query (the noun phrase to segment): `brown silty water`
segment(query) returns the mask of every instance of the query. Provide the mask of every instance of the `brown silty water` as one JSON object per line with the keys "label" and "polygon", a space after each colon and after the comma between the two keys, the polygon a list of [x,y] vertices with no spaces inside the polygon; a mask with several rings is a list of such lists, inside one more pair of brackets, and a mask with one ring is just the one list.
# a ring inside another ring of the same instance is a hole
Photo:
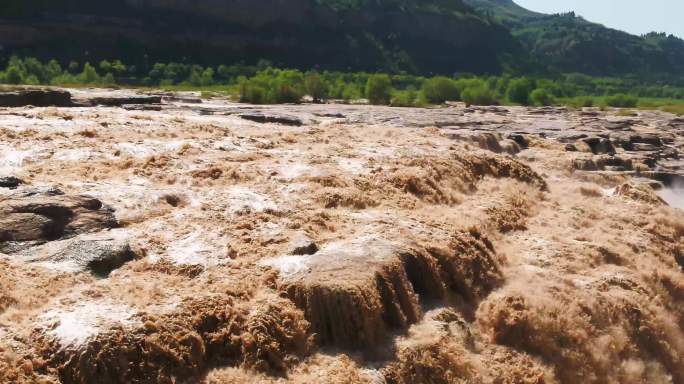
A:
{"label": "brown silty water", "polygon": [[[655,111],[624,118],[615,111],[454,106],[426,109],[338,105],[251,106],[216,98],[189,103],[196,94],[166,95],[160,105],[131,91],[84,90],[73,93],[84,103],[73,107],[25,107],[0,109],[0,329],[0,383],[137,383],[192,382],[219,383],[684,383],[684,275],[684,213],[678,208],[682,119]],[[127,98],[121,107],[89,106],[86,101],[95,98]]]}

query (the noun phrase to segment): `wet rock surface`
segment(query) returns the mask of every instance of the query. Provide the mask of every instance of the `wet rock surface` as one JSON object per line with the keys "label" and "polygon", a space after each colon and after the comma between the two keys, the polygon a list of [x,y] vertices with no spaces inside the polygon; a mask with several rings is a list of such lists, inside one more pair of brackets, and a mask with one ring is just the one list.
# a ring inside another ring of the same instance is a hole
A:
{"label": "wet rock surface", "polygon": [[0,200],[0,215],[1,219],[0,240],[4,242],[43,241],[49,241],[72,236],[83,233],[92,232],[117,226],[116,220],[111,209],[103,206],[102,202],[92,197],[73,195],[66,195],[57,190],[40,191],[26,190],[6,196]]}
{"label": "wet rock surface", "polygon": [[271,123],[287,125],[294,126],[300,126],[304,123],[298,118],[293,116],[283,115],[278,115],[259,113],[243,113],[238,115],[243,119],[260,123]]}
{"label": "wet rock surface", "polygon": [[106,277],[114,270],[120,267],[127,262],[133,260],[136,256],[128,241],[114,238],[103,233],[96,236],[81,236],[69,239],[52,241],[41,245],[24,250],[13,255],[13,258],[30,263],[35,263],[49,268],[67,272],[89,272],[101,277]]}
{"label": "wet rock surface", "polygon": [[[217,97],[195,102],[198,94],[140,93],[126,90],[71,90],[75,106],[67,107],[17,107],[0,109],[0,174],[21,180],[3,179],[0,200],[0,383],[101,383],[159,382],[354,383],[677,383],[684,380],[684,341],[682,299],[684,252],[684,215],[680,209],[684,121],[663,112],[638,111],[626,117],[621,111],[589,109],[451,106],[421,109],[332,104],[260,106],[237,104]],[[93,106],[87,99],[120,99],[122,107]],[[162,97],[152,104],[124,103],[138,96]],[[293,121],[276,121],[267,117],[285,116]],[[266,116],[249,120],[242,115]]]}

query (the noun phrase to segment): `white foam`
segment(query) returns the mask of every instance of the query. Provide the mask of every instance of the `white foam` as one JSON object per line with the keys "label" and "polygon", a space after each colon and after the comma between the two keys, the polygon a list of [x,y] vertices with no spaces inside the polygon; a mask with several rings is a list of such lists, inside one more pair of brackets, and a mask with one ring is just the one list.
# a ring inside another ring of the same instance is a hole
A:
{"label": "white foam", "polygon": [[228,201],[229,211],[231,214],[235,214],[247,212],[256,213],[263,212],[269,210],[273,211],[277,210],[277,206],[270,197],[257,193],[245,187],[234,187],[228,191]]}
{"label": "white foam", "polygon": [[95,158],[99,155],[98,153],[90,150],[84,149],[69,149],[65,150],[61,150],[53,154],[52,159],[59,161],[78,161],[87,160]]}
{"label": "white foam", "polygon": [[138,158],[143,158],[170,152],[175,152],[182,148],[185,145],[190,145],[185,141],[179,140],[173,141],[143,140],[145,141],[135,143],[127,142],[116,144],[115,148],[123,154]]}
{"label": "white foam", "polygon": [[199,265],[208,266],[225,264],[230,261],[227,254],[227,240],[218,235],[207,233],[207,229],[198,229],[180,240],[173,242],[167,250],[166,257],[175,264],[180,265]]}
{"label": "white foam", "polygon": [[278,172],[281,178],[287,180],[292,180],[305,175],[312,176],[316,176],[321,174],[320,170],[306,164],[297,162],[279,167]]}
{"label": "white foam", "polygon": [[307,262],[310,256],[306,255],[303,256],[295,255],[293,256],[284,256],[262,260],[259,263],[259,265],[272,267],[279,271],[281,277],[289,277],[304,272],[308,270]]}
{"label": "white foam", "polygon": [[338,167],[342,170],[348,173],[356,175],[364,175],[370,173],[370,169],[366,168],[366,161],[359,159],[340,159],[337,163]]}
{"label": "white foam", "polygon": [[58,309],[49,311],[41,316],[41,320],[46,323],[48,329],[46,333],[57,339],[62,346],[78,346],[83,344],[100,333],[100,331],[110,329],[115,326],[121,326],[127,329],[140,323],[132,318],[135,314],[134,310],[127,306],[106,301],[79,302],[75,307],[68,309]]}
{"label": "white foam", "polygon": [[610,197],[615,196],[615,195],[617,188],[618,187],[615,187],[611,188],[601,189],[601,192],[604,197]]}
{"label": "white foam", "polygon": [[27,159],[31,159],[38,154],[38,150],[18,150],[11,147],[5,146],[0,146],[0,170],[5,171],[14,171],[22,168],[25,164]]}

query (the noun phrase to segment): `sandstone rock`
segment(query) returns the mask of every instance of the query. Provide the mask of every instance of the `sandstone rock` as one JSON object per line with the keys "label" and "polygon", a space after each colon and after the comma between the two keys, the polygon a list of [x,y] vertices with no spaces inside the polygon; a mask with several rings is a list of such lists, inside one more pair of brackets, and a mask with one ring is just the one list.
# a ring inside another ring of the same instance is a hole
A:
{"label": "sandstone rock", "polygon": [[126,105],[137,105],[160,104],[162,100],[161,96],[149,95],[133,95],[129,96],[122,96],[100,97],[89,98],[86,102],[92,106],[114,106],[118,107]]}
{"label": "sandstone rock", "polygon": [[124,104],[120,106],[125,110],[136,111],[161,111],[162,109],[162,105],[160,104]]}
{"label": "sandstone rock", "polygon": [[632,149],[630,150],[637,151],[654,152],[659,150],[659,147],[655,145],[651,144],[643,143],[633,143],[632,145]]}
{"label": "sandstone rock", "polygon": [[604,124],[604,128],[613,131],[627,131],[632,130],[632,128],[633,122],[629,120],[625,120],[623,121],[607,122]]}
{"label": "sandstone rock", "polygon": [[95,275],[103,277],[108,276],[111,271],[120,267],[127,262],[133,260],[136,256],[128,242],[105,233],[94,235],[86,235],[64,240],[53,241],[21,252],[13,256],[26,262],[39,264],[48,268],[69,272],[80,272],[89,271]]}
{"label": "sandstone rock", "polygon": [[316,243],[310,238],[304,234],[300,234],[293,239],[290,243],[291,253],[293,255],[310,255],[314,254],[318,251],[318,247]]}
{"label": "sandstone rock", "polygon": [[663,143],[661,139],[658,135],[654,134],[640,134],[630,135],[630,143],[638,143],[647,144],[651,145],[655,147],[660,147]]}
{"label": "sandstone rock", "polygon": [[[587,145],[594,154],[615,154],[615,149],[610,140],[605,138],[597,137],[588,137],[588,138],[579,139],[579,143],[583,143]],[[584,150],[577,148],[581,151]]]}
{"label": "sandstone rock", "polygon": [[196,97],[187,97],[181,96],[169,95],[167,96],[163,96],[163,101],[168,102],[175,102],[189,104],[202,104],[203,102],[202,98]]}
{"label": "sandstone rock", "polygon": [[17,241],[48,241],[76,235],[82,233],[92,232],[115,227],[117,223],[112,210],[104,206],[101,201],[91,197],[83,196],[64,195],[58,190],[47,189],[43,191],[37,190],[31,190],[21,191],[0,201],[0,242]]}
{"label": "sandstone rock", "polygon": [[516,141],[508,139],[504,139],[506,140],[503,140],[499,143],[501,148],[503,152],[513,155],[517,154],[521,151],[521,147],[520,146]]}
{"label": "sandstone rock", "polygon": [[404,245],[373,235],[330,243],[312,255],[283,257],[269,260],[264,263],[280,271],[280,283],[297,306],[304,311],[306,317],[322,345],[331,345],[344,348],[367,348],[372,351],[393,331],[405,330],[423,317],[419,301],[423,299],[444,299],[449,291],[465,302],[474,304],[494,288],[502,277],[492,244],[475,230],[470,232],[458,232],[447,246],[427,251],[416,245]]}
{"label": "sandstone rock", "polygon": [[575,144],[570,144],[573,146],[566,146],[566,148],[572,148],[574,152],[575,151],[587,153],[593,153],[593,151],[590,145],[586,142],[582,140],[578,140]]}
{"label": "sandstone rock", "polygon": [[529,140],[527,136],[523,134],[517,133],[511,133],[507,135],[508,139],[512,140],[516,143],[517,143],[520,148],[527,148],[529,145]]}
{"label": "sandstone rock", "polygon": [[5,107],[20,107],[30,105],[40,107],[52,106],[63,107],[68,107],[72,106],[71,94],[67,91],[42,89],[43,90],[29,89],[10,92],[0,92],[0,106]]}
{"label": "sandstone rock", "polygon": [[283,115],[275,115],[259,113],[243,113],[239,115],[239,117],[246,120],[253,121],[259,123],[272,123],[293,126],[299,126],[303,125],[302,120],[298,118],[293,116]]}
{"label": "sandstone rock", "polygon": [[619,167],[614,169],[633,170],[633,164],[632,159],[619,156],[609,155],[603,155],[601,156],[595,156],[591,158],[582,158],[573,160],[573,168],[577,170],[586,171],[592,171],[607,170],[607,167]]}

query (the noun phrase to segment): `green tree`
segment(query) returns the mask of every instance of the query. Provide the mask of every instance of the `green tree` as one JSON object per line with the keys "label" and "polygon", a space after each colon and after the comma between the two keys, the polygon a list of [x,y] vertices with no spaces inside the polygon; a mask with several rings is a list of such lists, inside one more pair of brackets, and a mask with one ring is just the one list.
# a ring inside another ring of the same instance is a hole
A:
{"label": "green tree", "polygon": [[548,106],[554,104],[554,99],[552,94],[545,89],[539,88],[532,91],[529,98],[533,105],[542,106]]}
{"label": "green tree", "polygon": [[506,93],[507,99],[511,102],[523,105],[528,105],[530,102],[530,94],[534,88],[533,82],[526,78],[521,78],[510,81]]}
{"label": "green tree", "polygon": [[[190,69],[186,82],[194,86],[200,86],[202,81],[202,77],[203,69],[200,65],[193,65]],[[172,74],[179,73],[174,70],[170,71],[168,70],[172,69],[178,69],[171,67],[171,63],[167,67],[167,74],[172,71]]]}
{"label": "green tree", "polygon": [[274,72],[275,78],[270,85],[271,92],[269,92],[268,101],[272,103],[299,103],[305,92],[304,76],[299,70],[279,70]]}
{"label": "green tree", "polygon": [[6,77],[5,81],[9,84],[21,84],[23,79],[21,71],[18,67],[14,66],[9,66],[6,71]]}
{"label": "green tree", "polygon": [[353,83],[345,84],[342,89],[341,98],[345,101],[351,101],[361,99],[362,97],[361,87]]}
{"label": "green tree", "polygon": [[202,72],[200,82],[202,86],[209,86],[214,85],[215,82],[214,77],[214,70],[210,67],[208,68],[207,68]]}
{"label": "green tree", "polygon": [[378,74],[370,76],[366,84],[366,96],[371,104],[386,105],[390,103],[391,97],[392,86],[390,77],[385,74]]}
{"label": "green tree", "polygon": [[30,57],[23,60],[25,75],[25,81],[30,78],[32,85],[39,84],[44,82],[48,82],[44,65],[40,61],[35,58]]}
{"label": "green tree", "polygon": [[112,71],[112,64],[108,61],[106,60],[102,60],[99,64],[99,66],[100,70],[104,73],[108,73]]}
{"label": "green tree", "polygon": [[254,79],[248,79],[243,76],[238,79],[240,96],[240,102],[259,104],[266,103],[266,90],[264,86]]}
{"label": "green tree", "polygon": [[47,78],[48,82],[50,82],[55,78],[61,76],[63,72],[61,65],[54,59],[49,61],[45,68]]}
{"label": "green tree", "polygon": [[111,70],[116,74],[120,75],[126,72],[128,68],[126,66],[122,61],[117,59],[111,63]]}
{"label": "green tree", "polygon": [[73,74],[75,74],[79,72],[79,70],[80,66],[78,62],[74,61],[70,61],[68,68],[69,72],[70,72]]}
{"label": "green tree", "polygon": [[311,73],[306,77],[305,82],[306,90],[308,94],[313,100],[316,104],[328,98],[329,86],[326,80],[322,78],[319,74],[315,73]]}
{"label": "green tree", "polygon": [[92,84],[100,82],[100,77],[95,69],[90,63],[86,62],[84,66],[83,70],[79,76],[80,83],[88,84]]}
{"label": "green tree", "polygon": [[482,84],[476,84],[471,86],[464,89],[461,95],[461,99],[469,105],[494,105],[499,103],[495,93]]}
{"label": "green tree", "polygon": [[460,100],[460,91],[455,81],[446,77],[439,76],[426,80],[423,84],[422,90],[425,96],[430,103],[438,104],[442,104],[447,101],[456,101]]}

